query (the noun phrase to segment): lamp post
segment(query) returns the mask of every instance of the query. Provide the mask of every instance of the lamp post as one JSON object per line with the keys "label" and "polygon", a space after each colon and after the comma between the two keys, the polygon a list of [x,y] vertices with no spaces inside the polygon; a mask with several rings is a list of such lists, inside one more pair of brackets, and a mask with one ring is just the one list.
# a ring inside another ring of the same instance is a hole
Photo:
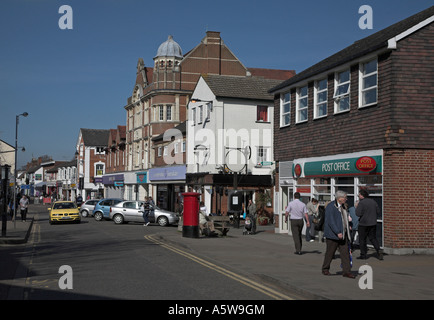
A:
{"label": "lamp post", "polygon": [[25,112],[16,116],[16,123],[15,142],[15,156],[14,175],[14,199],[13,197],[14,205],[14,228],[16,228],[16,208],[18,204],[16,201],[17,195],[16,185],[17,179],[17,160],[18,136],[18,132],[19,116],[22,116],[27,117],[29,113]]}

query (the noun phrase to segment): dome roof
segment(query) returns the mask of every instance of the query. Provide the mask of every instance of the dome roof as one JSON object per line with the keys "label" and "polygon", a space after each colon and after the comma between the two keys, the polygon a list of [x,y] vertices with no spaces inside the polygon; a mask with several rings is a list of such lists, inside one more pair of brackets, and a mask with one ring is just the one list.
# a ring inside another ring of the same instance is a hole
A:
{"label": "dome roof", "polygon": [[162,43],[158,49],[156,57],[176,57],[181,58],[183,57],[182,52],[182,50],[179,44],[173,40],[173,36],[169,35],[168,40]]}

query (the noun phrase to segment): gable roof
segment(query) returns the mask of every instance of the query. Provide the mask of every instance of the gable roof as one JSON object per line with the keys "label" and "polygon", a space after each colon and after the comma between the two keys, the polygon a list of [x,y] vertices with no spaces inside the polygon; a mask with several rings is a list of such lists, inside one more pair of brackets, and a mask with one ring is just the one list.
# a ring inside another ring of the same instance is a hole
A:
{"label": "gable roof", "polygon": [[329,70],[380,49],[388,47],[389,41],[400,35],[402,35],[398,40],[402,39],[403,35],[408,35],[419,29],[415,28],[412,32],[405,32],[416,26],[423,27],[424,25],[418,25],[420,24],[434,15],[434,6],[429,8],[401,21],[356,42],[346,48],[327,58],[312,66],[291,78],[283,82],[269,91],[272,93],[313,76]]}
{"label": "gable roof", "polygon": [[95,147],[102,146],[107,146],[108,141],[110,133],[110,129],[90,129],[80,128],[81,132],[84,143],[87,146],[97,146]]}
{"label": "gable roof", "polygon": [[239,77],[233,76],[211,75],[202,75],[202,77],[216,97],[248,99],[253,100],[273,100],[273,95],[267,91],[282,82],[280,80],[265,79],[261,77]]}

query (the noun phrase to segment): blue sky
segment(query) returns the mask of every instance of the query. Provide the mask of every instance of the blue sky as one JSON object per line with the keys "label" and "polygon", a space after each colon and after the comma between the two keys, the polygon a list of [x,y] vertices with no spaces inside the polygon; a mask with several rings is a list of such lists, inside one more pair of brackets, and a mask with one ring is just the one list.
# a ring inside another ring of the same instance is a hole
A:
{"label": "blue sky", "polygon": [[[69,160],[73,158],[80,128],[110,129],[126,123],[126,112],[124,106],[133,89],[138,58],[143,58],[146,66],[153,66],[153,59],[160,44],[171,34],[185,53],[197,46],[207,31],[220,31],[223,40],[246,67],[285,69],[301,71],[349,45],[354,42],[433,5],[433,0],[307,0],[303,1],[281,0],[234,0],[230,1],[184,0],[151,1],[147,0],[0,0],[0,139],[10,144],[15,145],[15,116],[24,112],[30,113],[27,118],[20,117],[18,146],[25,146],[26,152],[18,152],[18,165],[21,166],[35,157],[48,154],[56,160]],[[359,7],[366,4],[373,8],[373,30],[361,30],[358,25],[359,19],[362,15],[358,13]],[[62,15],[58,13],[61,5],[70,5],[73,10],[73,30],[61,30],[57,24]]]}

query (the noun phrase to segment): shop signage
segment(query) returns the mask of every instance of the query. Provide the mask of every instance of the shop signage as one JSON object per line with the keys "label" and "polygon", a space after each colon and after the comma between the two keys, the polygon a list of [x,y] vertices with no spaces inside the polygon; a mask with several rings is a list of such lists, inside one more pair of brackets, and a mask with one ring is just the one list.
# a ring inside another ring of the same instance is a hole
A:
{"label": "shop signage", "polygon": [[358,158],[355,165],[358,170],[365,172],[369,172],[373,171],[376,167],[376,160],[371,157],[365,157]]}
{"label": "shop signage", "polygon": [[294,162],[293,169],[293,177],[297,178],[301,176],[302,172],[304,173],[304,177],[327,176],[353,176],[369,174],[381,174],[382,170],[381,166],[382,160],[382,156],[378,155],[379,156],[365,156],[353,158],[337,159],[318,161],[307,161],[300,163]]}
{"label": "shop signage", "polygon": [[119,174],[115,175],[103,176],[103,181],[102,181],[104,185],[115,185],[115,182],[119,183],[124,181],[124,175],[122,174]]}
{"label": "shop signage", "polygon": [[149,180],[152,181],[160,181],[181,180],[185,180],[186,178],[186,167],[184,166],[175,166],[173,167],[155,168],[149,170]]}
{"label": "shop signage", "polygon": [[114,181],[114,186],[117,187],[123,187],[124,186],[124,182],[122,181]]}
{"label": "shop signage", "polygon": [[146,184],[147,182],[147,172],[140,172],[136,174],[137,176],[137,184]]}

